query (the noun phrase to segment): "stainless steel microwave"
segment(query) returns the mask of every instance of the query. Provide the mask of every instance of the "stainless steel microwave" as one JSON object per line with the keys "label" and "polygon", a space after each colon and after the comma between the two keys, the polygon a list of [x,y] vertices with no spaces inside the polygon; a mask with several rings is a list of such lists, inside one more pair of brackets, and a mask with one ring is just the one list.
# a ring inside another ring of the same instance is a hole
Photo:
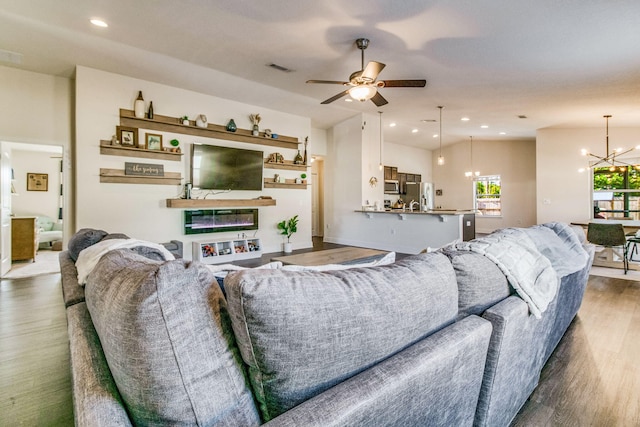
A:
{"label": "stainless steel microwave", "polygon": [[399,194],[399,181],[397,180],[385,180],[384,183],[384,193],[387,194]]}

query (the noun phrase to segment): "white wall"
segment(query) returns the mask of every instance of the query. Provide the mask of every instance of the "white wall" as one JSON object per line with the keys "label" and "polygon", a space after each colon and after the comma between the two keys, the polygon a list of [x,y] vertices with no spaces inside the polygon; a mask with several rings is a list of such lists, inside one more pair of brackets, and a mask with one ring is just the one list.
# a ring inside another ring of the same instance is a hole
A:
{"label": "white wall", "polygon": [[399,172],[403,172],[416,174],[420,174],[423,182],[432,182],[432,151],[390,142],[385,142],[383,148],[383,161],[386,166],[397,166]]}
{"label": "white wall", "polygon": [[[495,141],[473,140],[473,169],[479,171],[481,175],[501,175],[502,217],[494,218],[478,216],[476,220],[476,232],[487,233],[497,229],[508,227],[525,227],[536,224],[536,142],[532,140],[503,140]],[[448,209],[473,209],[473,182],[464,176],[464,172],[470,170],[469,140],[460,143],[444,147],[442,151],[446,164],[438,167],[436,158],[433,159],[433,178],[436,189],[442,189],[443,195],[435,197],[435,205]]]}
{"label": "white wall", "polygon": [[[592,215],[590,176],[589,172],[578,173],[578,168],[584,168],[588,166],[588,159],[580,154],[582,148],[605,157],[605,129],[601,128],[571,129],[541,129],[537,131],[537,219],[539,223],[554,221],[572,222],[579,221],[587,221]],[[613,128],[609,127],[610,150],[617,148],[632,148],[639,143],[640,128]]]}
{"label": "white wall", "polygon": [[34,143],[48,145],[63,146],[65,190],[64,201],[65,243],[75,231],[73,212],[74,211],[72,158],[74,89],[72,80],[0,66],[0,92],[5,102],[0,102],[0,140],[11,142]]}
{"label": "white wall", "polygon": [[[16,216],[36,215],[41,216],[47,216],[51,218],[55,221],[58,217],[58,213],[60,188],[60,159],[51,156],[59,157],[51,153],[19,150],[12,149],[12,166],[15,178],[14,185],[17,195],[12,195],[12,213]],[[43,173],[48,174],[48,191],[27,191],[27,173]]]}
{"label": "white wall", "polygon": [[[111,232],[122,232],[136,238],[159,242],[175,239],[185,241],[185,257],[191,258],[191,241],[202,241],[235,237],[238,233],[213,233],[194,237],[183,235],[183,209],[166,209],[166,199],[180,197],[181,186],[162,185],[108,184],[99,182],[99,168],[124,169],[124,162],[133,159],[99,154],[99,141],[110,138],[119,123],[119,108],[132,109],[134,99],[141,89],[147,105],[153,100],[155,114],[176,117],[186,115],[193,119],[197,114],[206,114],[209,123],[225,125],[232,117],[239,128],[250,129],[249,114],[260,113],[262,120],[259,127],[269,128],[275,133],[296,137],[301,141],[311,133],[310,119],[279,112],[150,82],[79,66],[76,71],[76,79],[77,193],[79,204],[77,214],[77,227],[101,228]],[[255,237],[261,237],[264,252],[275,252],[281,250],[282,238],[275,227],[278,222],[297,214],[300,218],[298,232],[291,238],[295,249],[311,246],[311,188],[304,189],[266,189],[262,191],[240,191],[213,196],[214,198],[249,199],[264,195],[273,196],[278,206],[259,208],[259,229]],[[184,179],[189,177],[189,158],[190,144],[194,142],[263,150],[266,156],[272,152],[280,152],[288,159],[294,159],[297,150],[272,147],[178,134],[164,133],[163,140],[179,139],[184,154],[182,162],[140,159],[141,162],[163,164],[166,172],[181,172]],[[300,175],[294,171],[278,171],[266,169],[265,179],[275,172],[291,179]],[[309,151],[313,153],[313,139],[310,138]],[[144,136],[144,130],[140,130],[139,138]]]}

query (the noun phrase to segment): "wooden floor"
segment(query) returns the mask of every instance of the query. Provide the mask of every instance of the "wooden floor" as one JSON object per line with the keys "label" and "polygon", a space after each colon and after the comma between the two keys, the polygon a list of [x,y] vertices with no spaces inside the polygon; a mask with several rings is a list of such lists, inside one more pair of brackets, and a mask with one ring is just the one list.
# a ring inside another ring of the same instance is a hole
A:
{"label": "wooden floor", "polygon": [[[640,282],[591,276],[582,308],[544,370],[538,387],[513,423],[516,426],[640,426]],[[0,426],[73,426],[73,419],[66,320],[60,287],[60,274],[54,274],[30,279],[3,280],[0,284]],[[332,245],[322,246],[327,250]]]}

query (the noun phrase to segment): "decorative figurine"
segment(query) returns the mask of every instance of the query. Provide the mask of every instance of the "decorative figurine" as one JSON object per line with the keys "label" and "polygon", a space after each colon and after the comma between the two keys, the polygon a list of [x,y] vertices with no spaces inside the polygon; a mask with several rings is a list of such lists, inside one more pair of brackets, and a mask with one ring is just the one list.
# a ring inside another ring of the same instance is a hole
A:
{"label": "decorative figurine", "polygon": [[236,132],[237,128],[234,119],[230,119],[230,120],[226,126],[226,130],[230,132]]}

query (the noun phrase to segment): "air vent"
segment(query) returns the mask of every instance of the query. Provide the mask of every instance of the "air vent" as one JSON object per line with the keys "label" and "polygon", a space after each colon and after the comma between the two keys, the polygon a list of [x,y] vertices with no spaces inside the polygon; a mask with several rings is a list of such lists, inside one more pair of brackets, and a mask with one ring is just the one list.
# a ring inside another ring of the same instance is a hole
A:
{"label": "air vent", "polygon": [[527,116],[525,115],[518,115],[517,117],[521,119],[527,119]]}
{"label": "air vent", "polygon": [[286,67],[273,63],[272,63],[268,65],[270,67],[283,72],[291,72],[294,71]]}
{"label": "air vent", "polygon": [[434,123],[437,121],[434,119],[423,119],[419,121],[422,121],[420,122],[427,123]]}

